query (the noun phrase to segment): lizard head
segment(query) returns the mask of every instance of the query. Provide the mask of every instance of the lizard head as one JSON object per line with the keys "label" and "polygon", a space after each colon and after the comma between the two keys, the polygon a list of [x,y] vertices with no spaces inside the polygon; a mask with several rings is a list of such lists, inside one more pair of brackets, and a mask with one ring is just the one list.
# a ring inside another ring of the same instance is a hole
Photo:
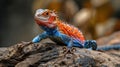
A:
{"label": "lizard head", "polygon": [[54,10],[52,11],[53,10],[43,9],[40,9],[36,10],[35,16],[35,20],[38,25],[43,26],[50,28],[55,28],[56,26],[55,20],[57,19],[57,16]]}

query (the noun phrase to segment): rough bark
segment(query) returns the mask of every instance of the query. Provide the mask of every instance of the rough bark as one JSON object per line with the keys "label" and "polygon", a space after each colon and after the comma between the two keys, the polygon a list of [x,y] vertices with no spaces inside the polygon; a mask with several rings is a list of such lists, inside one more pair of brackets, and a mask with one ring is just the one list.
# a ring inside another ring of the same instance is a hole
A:
{"label": "rough bark", "polygon": [[116,50],[114,50],[107,52],[94,51],[92,50],[82,49],[75,47],[73,48],[76,50],[71,51],[74,53],[69,53],[69,51],[66,55],[65,52],[64,46],[60,46],[57,44],[49,42],[50,43],[41,43],[35,44],[28,42],[23,42],[19,43],[15,45],[9,47],[1,48],[0,49],[0,67],[49,67],[47,66],[52,67],[119,67],[120,65],[120,50],[114,51]]}

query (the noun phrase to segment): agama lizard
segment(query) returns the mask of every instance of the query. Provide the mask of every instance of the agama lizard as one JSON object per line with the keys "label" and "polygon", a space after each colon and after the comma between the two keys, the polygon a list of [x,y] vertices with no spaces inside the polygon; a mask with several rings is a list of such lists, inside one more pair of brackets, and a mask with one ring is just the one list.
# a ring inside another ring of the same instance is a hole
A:
{"label": "agama lizard", "polygon": [[55,11],[53,10],[43,9],[40,9],[36,10],[35,16],[35,20],[36,22],[41,28],[42,30],[43,28],[44,32],[35,37],[32,41],[33,43],[37,43],[41,41],[42,39],[49,38],[54,41],[56,42],[60,42],[65,44],[67,47],[69,51],[74,45],[74,47],[85,48],[95,50],[99,49],[108,50],[113,48],[118,49],[120,49],[120,45],[113,46],[109,46],[97,48],[97,45],[95,40],[85,40],[85,39],[81,31],[77,28],[72,25],[66,23],[60,20],[57,15]]}

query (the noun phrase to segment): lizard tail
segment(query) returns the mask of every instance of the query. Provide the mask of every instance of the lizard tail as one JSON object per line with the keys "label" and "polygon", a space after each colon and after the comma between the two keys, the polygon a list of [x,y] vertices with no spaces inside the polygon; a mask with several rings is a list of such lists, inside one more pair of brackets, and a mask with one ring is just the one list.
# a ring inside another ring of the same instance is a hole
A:
{"label": "lizard tail", "polygon": [[105,51],[113,49],[118,50],[120,49],[120,44],[116,44],[118,45],[113,45],[101,46],[98,47],[97,50],[105,50]]}

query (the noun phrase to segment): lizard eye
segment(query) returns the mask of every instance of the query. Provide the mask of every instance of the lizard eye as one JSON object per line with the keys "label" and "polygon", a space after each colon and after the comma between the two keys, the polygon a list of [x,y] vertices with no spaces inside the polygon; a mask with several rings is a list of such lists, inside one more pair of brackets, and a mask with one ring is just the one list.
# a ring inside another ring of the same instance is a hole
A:
{"label": "lizard eye", "polygon": [[42,15],[38,14],[37,17],[38,15],[38,17]]}
{"label": "lizard eye", "polygon": [[45,16],[48,16],[49,14],[50,13],[46,12],[41,15]]}
{"label": "lizard eye", "polygon": [[46,14],[47,15],[49,15],[48,11]]}

